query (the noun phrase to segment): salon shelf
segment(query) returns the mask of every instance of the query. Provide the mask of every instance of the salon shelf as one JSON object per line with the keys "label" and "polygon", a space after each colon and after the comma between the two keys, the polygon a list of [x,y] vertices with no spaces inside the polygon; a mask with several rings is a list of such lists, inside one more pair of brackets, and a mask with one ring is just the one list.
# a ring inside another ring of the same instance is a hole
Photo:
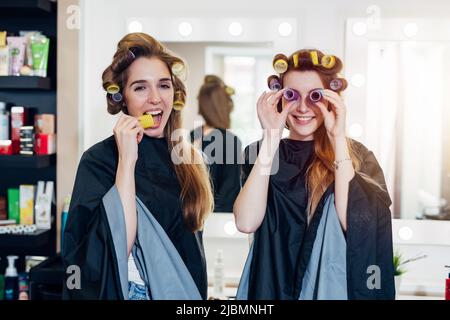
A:
{"label": "salon shelf", "polygon": [[54,165],[56,162],[56,154],[49,155],[36,155],[32,156],[22,155],[0,155],[0,169],[7,168],[33,168],[31,169],[45,168]]}
{"label": "salon shelf", "polygon": [[46,256],[48,249],[48,244],[50,241],[50,237],[51,233],[50,230],[46,230],[38,229],[33,233],[24,235],[12,234],[0,234],[0,253],[3,254],[30,255],[42,255]]}
{"label": "salon shelf", "polygon": [[7,1],[2,0],[0,3],[0,16],[15,15],[28,15],[45,14],[49,14],[53,12],[54,6],[50,0],[5,0]]}
{"label": "salon shelf", "polygon": [[47,77],[29,76],[0,76],[0,91],[5,89],[10,90],[20,90],[24,89],[28,90],[32,89],[37,90],[51,90],[51,79]]}

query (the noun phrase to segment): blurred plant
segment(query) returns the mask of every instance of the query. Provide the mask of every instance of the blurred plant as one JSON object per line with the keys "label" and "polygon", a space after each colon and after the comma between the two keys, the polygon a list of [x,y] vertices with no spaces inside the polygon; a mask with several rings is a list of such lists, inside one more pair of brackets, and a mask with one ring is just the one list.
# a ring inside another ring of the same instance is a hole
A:
{"label": "blurred plant", "polygon": [[405,273],[407,271],[401,267],[405,265],[405,264],[422,259],[427,257],[427,255],[425,254],[420,254],[415,257],[405,260],[404,261],[402,255],[397,249],[394,254],[393,260],[394,264],[394,276],[399,276]]}

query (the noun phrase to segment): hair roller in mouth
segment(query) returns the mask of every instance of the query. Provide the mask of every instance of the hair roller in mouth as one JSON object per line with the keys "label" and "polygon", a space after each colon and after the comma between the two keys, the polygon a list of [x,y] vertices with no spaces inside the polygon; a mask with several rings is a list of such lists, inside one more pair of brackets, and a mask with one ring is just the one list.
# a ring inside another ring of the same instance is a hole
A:
{"label": "hair roller in mouth", "polygon": [[278,54],[274,57],[273,62],[273,67],[276,72],[280,74],[281,74],[287,71],[288,67],[288,58],[283,54]]}
{"label": "hair roller in mouth", "polygon": [[146,114],[138,118],[139,121],[141,126],[145,129],[149,128],[154,126],[154,120],[152,116],[153,115]]}
{"label": "hair roller in mouth", "polygon": [[278,76],[274,75],[271,75],[268,79],[268,86],[270,90],[278,91],[280,90],[282,86],[281,87],[281,82]]}
{"label": "hair roller in mouth", "polygon": [[310,92],[309,97],[310,100],[315,103],[320,101],[323,98],[322,89],[315,89]]}
{"label": "hair roller in mouth", "polygon": [[284,100],[285,99],[287,101],[291,101],[298,100],[300,98],[300,94],[296,90],[289,88],[283,93]]}

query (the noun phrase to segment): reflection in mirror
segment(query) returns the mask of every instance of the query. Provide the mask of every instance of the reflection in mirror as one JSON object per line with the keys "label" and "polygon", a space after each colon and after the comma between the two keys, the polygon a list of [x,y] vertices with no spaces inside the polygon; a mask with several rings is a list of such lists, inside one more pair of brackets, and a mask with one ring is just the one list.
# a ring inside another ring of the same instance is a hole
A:
{"label": "reflection in mirror", "polygon": [[191,131],[190,137],[193,144],[203,152],[206,161],[209,167],[209,172],[214,194],[215,212],[232,212],[234,202],[240,190],[240,159],[242,148],[239,138],[229,131],[230,127],[230,114],[234,107],[232,97],[234,93],[234,89],[224,83],[222,79],[214,75],[206,75],[198,94],[198,98],[199,114],[204,118],[205,123]]}
{"label": "reflection in mirror", "polygon": [[168,42],[167,46],[185,59],[188,63],[188,103],[190,114],[186,114],[185,127],[191,130],[191,140],[198,148],[202,150],[208,161],[215,199],[215,212],[232,212],[233,203],[240,189],[240,168],[242,148],[261,138],[262,133],[256,111],[256,101],[259,94],[267,89],[266,79],[272,73],[271,62],[273,54],[270,43],[220,43],[198,42],[180,43]]}
{"label": "reflection in mirror", "polygon": [[377,146],[381,156],[380,161],[384,169],[390,193],[393,194],[393,211],[396,218],[413,219],[450,219],[450,147],[449,142],[450,106],[446,90],[450,84],[450,43],[439,42],[383,41],[368,41],[368,66],[367,87],[366,136],[368,144]]}

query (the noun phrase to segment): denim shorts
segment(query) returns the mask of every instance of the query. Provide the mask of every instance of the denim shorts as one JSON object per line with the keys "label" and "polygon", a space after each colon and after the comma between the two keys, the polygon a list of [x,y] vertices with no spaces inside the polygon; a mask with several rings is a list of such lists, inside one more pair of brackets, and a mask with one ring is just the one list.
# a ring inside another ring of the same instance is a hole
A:
{"label": "denim shorts", "polygon": [[145,285],[141,285],[131,281],[128,282],[129,286],[128,299],[131,300],[150,300],[150,298],[147,287]]}

